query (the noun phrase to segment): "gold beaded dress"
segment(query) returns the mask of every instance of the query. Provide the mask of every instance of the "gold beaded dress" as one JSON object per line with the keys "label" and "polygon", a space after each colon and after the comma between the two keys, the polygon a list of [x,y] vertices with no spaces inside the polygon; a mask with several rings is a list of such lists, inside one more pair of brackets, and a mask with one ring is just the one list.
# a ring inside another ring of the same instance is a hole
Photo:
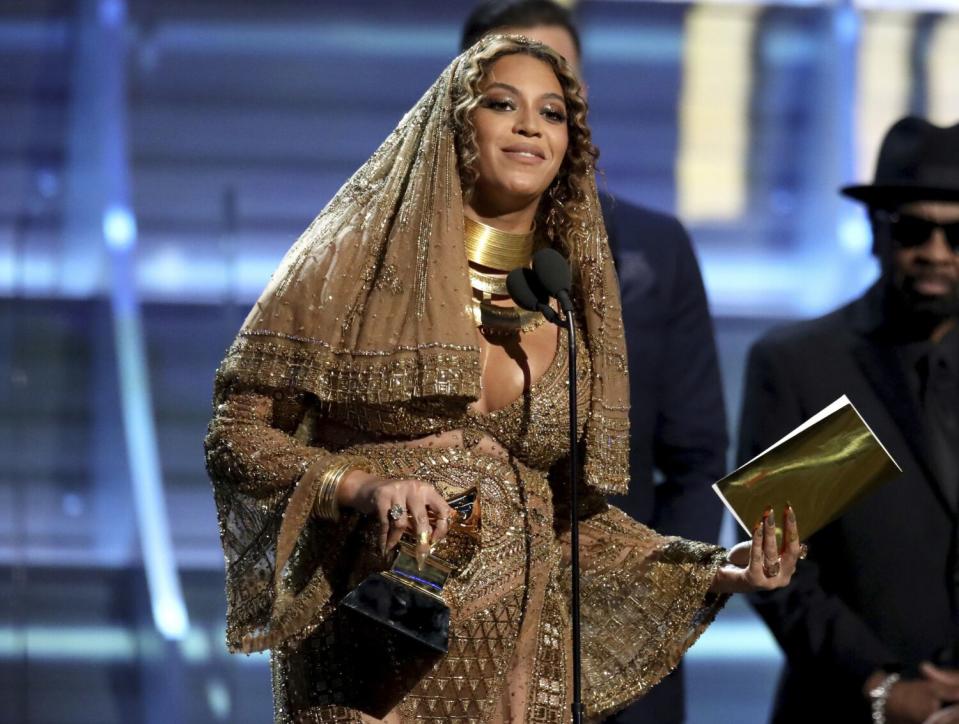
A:
{"label": "gold beaded dress", "polygon": [[[389,689],[390,721],[561,722],[570,721],[571,669],[568,538],[568,425],[566,332],[560,332],[553,363],[513,404],[484,414],[469,407],[479,395],[478,332],[471,320],[452,111],[472,57],[534,44],[519,38],[494,37],[457,58],[377,152],[347,183],[291,250],[255,306],[217,373],[213,418],[205,445],[227,563],[227,642],[232,651],[270,650],[276,722],[362,722],[364,714],[384,716],[367,704]],[[579,300],[578,419],[583,465],[580,511],[584,703],[588,718],[597,718],[627,705],[668,673],[725,601],[707,591],[726,552],[714,546],[659,535],[607,504],[603,495],[625,490],[628,465],[627,384],[618,294],[594,187],[587,201],[591,223],[568,251],[574,267],[574,296]],[[311,515],[321,473],[346,455],[361,455],[380,476],[427,480],[447,498],[475,488],[482,512],[479,541],[448,582],[443,595],[451,611],[449,652],[440,658],[419,658],[387,635],[373,645],[340,616],[339,601],[369,573],[386,567],[376,548],[376,522],[353,514],[332,523]],[[454,442],[439,446],[403,444],[455,430]]]}

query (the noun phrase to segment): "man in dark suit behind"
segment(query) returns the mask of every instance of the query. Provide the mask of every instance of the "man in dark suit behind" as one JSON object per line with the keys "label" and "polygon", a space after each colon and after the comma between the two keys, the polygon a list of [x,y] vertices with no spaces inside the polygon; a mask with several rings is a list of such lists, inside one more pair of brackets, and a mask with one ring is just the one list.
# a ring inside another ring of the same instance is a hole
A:
{"label": "man in dark suit behind", "polygon": [[[709,486],[724,474],[727,444],[726,422],[713,330],[700,271],[687,233],[676,218],[601,195],[605,222],[620,281],[630,376],[631,402],[631,481],[629,495],[613,501],[630,515],[662,533],[707,541],[717,540],[722,509]],[[550,0],[495,0],[479,4],[465,24],[462,45],[465,49],[491,31],[517,32],[553,47],[579,72],[580,41],[570,13]],[[651,724],[678,724],[685,719],[681,673],[678,669],[641,700],[609,721]],[[654,469],[662,476],[662,482],[654,483]]]}
{"label": "man in dark suit behind", "polygon": [[846,394],[905,472],[809,539],[809,558],[800,564],[788,589],[750,597],[784,650],[787,660],[772,718],[778,724],[818,721],[959,723],[959,546],[956,502],[959,495],[959,324],[959,125],[940,129],[919,118],[904,118],[891,128],[882,144],[874,184],[843,188],[845,194],[868,205],[882,275],[878,282],[857,300],[831,314],[774,331],[757,342],[749,355],[739,446],[740,461],[751,458],[842,394]]}

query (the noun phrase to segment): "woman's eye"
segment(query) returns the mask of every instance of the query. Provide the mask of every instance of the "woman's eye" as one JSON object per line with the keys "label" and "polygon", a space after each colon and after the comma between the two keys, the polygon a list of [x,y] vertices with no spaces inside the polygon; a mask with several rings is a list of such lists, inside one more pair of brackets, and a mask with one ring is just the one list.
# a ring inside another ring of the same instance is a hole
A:
{"label": "woman's eye", "polygon": [[483,104],[486,108],[500,111],[511,110],[513,109],[513,105],[510,100],[500,99],[486,99]]}
{"label": "woman's eye", "polygon": [[556,122],[558,123],[566,121],[566,114],[562,111],[551,108],[545,108],[542,113],[545,117],[552,122]]}

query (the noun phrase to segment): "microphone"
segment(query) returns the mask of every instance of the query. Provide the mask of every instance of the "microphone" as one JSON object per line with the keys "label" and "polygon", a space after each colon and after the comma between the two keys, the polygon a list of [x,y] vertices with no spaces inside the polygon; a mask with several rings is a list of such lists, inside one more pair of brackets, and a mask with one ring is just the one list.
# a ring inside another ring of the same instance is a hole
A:
{"label": "microphone", "polygon": [[525,275],[536,279],[539,287],[546,294],[557,299],[565,314],[563,325],[567,330],[568,356],[569,433],[570,491],[571,605],[573,667],[573,699],[572,706],[573,724],[582,724],[584,712],[582,700],[581,605],[580,599],[579,524],[578,513],[579,509],[578,486],[579,471],[577,449],[578,442],[577,411],[577,348],[573,306],[570,296],[572,277],[570,265],[560,253],[551,248],[545,248],[534,253],[532,261],[532,274]]}
{"label": "microphone", "polygon": [[552,248],[545,248],[536,252],[533,256],[533,271],[544,289],[549,295],[557,298],[564,312],[570,313],[573,308],[569,294],[572,283],[572,278],[569,264],[561,254]]}
{"label": "microphone", "polygon": [[513,270],[506,276],[507,289],[511,297],[521,308],[531,311],[539,311],[553,324],[559,325],[563,322],[556,312],[548,303],[549,295],[540,283],[532,269],[522,267]]}

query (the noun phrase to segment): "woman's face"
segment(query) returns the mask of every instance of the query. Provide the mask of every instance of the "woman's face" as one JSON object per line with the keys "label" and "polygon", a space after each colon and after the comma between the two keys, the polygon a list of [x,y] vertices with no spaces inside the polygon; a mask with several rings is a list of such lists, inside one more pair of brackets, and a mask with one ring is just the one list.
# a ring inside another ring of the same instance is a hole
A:
{"label": "woman's face", "polygon": [[567,113],[562,86],[551,67],[545,62],[525,54],[512,54],[500,58],[492,64],[483,83],[480,103],[472,115],[478,154],[474,167],[478,174],[473,193],[473,203],[478,206],[507,209],[535,202],[554,180],[565,157],[568,144]]}

